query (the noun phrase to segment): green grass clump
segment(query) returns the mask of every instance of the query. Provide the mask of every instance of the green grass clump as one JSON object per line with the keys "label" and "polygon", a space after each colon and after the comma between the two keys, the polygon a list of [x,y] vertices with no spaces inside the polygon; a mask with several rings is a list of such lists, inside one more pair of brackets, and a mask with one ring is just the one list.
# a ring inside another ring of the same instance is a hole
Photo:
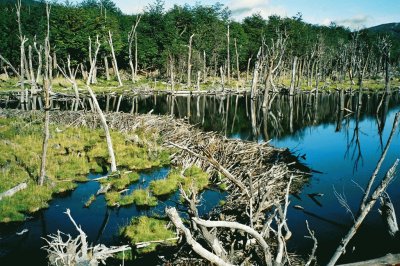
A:
{"label": "green grass clump", "polygon": [[205,189],[209,184],[209,175],[200,168],[196,166],[192,166],[188,168],[187,168],[184,173],[184,177],[182,179],[182,186],[185,191],[189,191],[192,187],[193,188],[197,189],[197,191],[201,191]]}
{"label": "green grass clump", "polygon": [[89,199],[88,199],[84,205],[84,207],[89,208],[92,203],[96,200],[96,196],[95,195],[91,195]]}
{"label": "green grass clump", "polygon": [[171,194],[175,192],[179,188],[179,184],[182,177],[178,171],[174,170],[172,170],[165,179],[151,181],[150,185],[150,189],[154,196],[163,196]]}
{"label": "green grass clump", "polygon": [[[140,216],[142,217],[133,218],[128,226],[122,228],[120,232],[122,236],[126,237],[130,241],[132,245],[139,242],[143,242],[159,240],[164,240],[175,237],[175,232],[167,228],[167,222],[164,220],[157,219],[145,216]],[[156,249],[157,244],[152,244],[146,247],[137,251],[144,253],[150,252]],[[176,241],[170,241],[169,244],[174,244]]]}
{"label": "green grass clump", "polygon": [[105,199],[107,203],[107,206],[115,206],[119,203],[120,199],[121,196],[119,192],[115,191],[110,191],[105,194]]}
{"label": "green grass clump", "polygon": [[219,189],[223,191],[226,191],[227,189],[227,184],[226,183],[222,183],[218,185]]}
{"label": "green grass clump", "polygon": [[151,195],[149,190],[147,189],[136,189],[138,190],[134,190],[132,194],[131,194],[133,202],[138,206],[141,207],[153,207],[157,205],[158,203],[157,198]]}
{"label": "green grass clump", "polygon": [[[91,129],[83,127],[67,127],[59,124],[50,126],[50,135],[47,154],[46,173],[47,179],[44,187],[40,187],[36,184],[38,179],[41,160],[43,132],[43,120],[34,113],[24,119],[0,117],[0,193],[5,191],[23,182],[27,182],[28,188],[11,197],[0,201],[0,222],[22,221],[25,215],[45,207],[54,194],[74,189],[78,182],[87,182],[87,174],[91,171],[100,172],[109,165],[109,157],[106,143],[102,129]],[[132,132],[128,134],[113,131],[111,133],[117,158],[118,167],[128,169],[146,169],[169,164],[170,152],[160,146],[160,138],[155,130],[138,129],[137,132]],[[118,204],[129,204],[133,201],[142,206],[154,206],[157,201],[153,196],[144,197],[138,192],[133,195],[123,196],[114,192],[106,195],[107,203],[111,206]],[[112,178],[104,182],[111,182],[112,190],[122,190],[139,179],[139,175],[133,172],[124,174],[118,178]],[[136,138],[129,134],[135,134]]]}
{"label": "green grass clump", "polygon": [[209,184],[209,175],[197,166],[192,166],[184,171],[183,176],[180,172],[180,169],[175,169],[170,172],[168,176],[164,179],[153,181],[150,184],[150,189],[154,196],[163,196],[171,194],[178,190],[180,184],[186,192],[193,188],[199,191],[204,190]]}
{"label": "green grass clump", "polygon": [[135,172],[130,172],[128,173],[123,173],[122,175],[118,175],[110,176],[106,179],[104,179],[100,180],[101,184],[105,185],[109,183],[110,184],[112,189],[115,190],[122,190],[129,186],[131,184],[138,181],[139,179],[139,174]]}
{"label": "green grass clump", "polygon": [[158,203],[157,198],[151,195],[150,191],[147,189],[136,189],[130,194],[126,195],[122,195],[118,192],[114,191],[110,191],[105,194],[105,198],[107,203],[107,206],[113,207],[114,206],[124,206],[132,204],[134,204],[139,207],[152,207],[157,206]]}

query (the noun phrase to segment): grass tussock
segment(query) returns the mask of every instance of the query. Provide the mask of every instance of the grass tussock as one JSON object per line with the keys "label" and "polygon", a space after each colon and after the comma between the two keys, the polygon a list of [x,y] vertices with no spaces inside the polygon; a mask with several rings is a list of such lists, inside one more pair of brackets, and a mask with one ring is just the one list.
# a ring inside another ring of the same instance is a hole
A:
{"label": "grass tussock", "polygon": [[205,190],[209,184],[209,175],[197,166],[191,166],[185,170],[182,175],[180,169],[173,169],[165,179],[152,181],[150,184],[150,189],[153,194],[154,195],[159,197],[171,194],[177,191],[181,185],[186,192],[193,188],[199,191]]}
{"label": "grass tussock", "polygon": [[[0,222],[24,221],[25,215],[46,207],[48,202],[54,194],[74,189],[77,185],[76,182],[87,182],[87,175],[90,171],[101,172],[108,166],[108,152],[102,129],[90,129],[83,127],[66,127],[62,125],[51,125],[47,156],[46,173],[47,179],[44,187],[37,186],[37,182],[41,161],[43,130],[42,119],[38,119],[34,114],[26,119],[0,117],[0,193],[5,191],[23,182],[27,182],[28,188],[0,201]],[[159,136],[154,132],[150,132],[140,129],[130,135],[117,132],[111,132],[114,143],[114,148],[117,158],[118,168],[143,169],[169,164],[169,152],[159,146]],[[139,177],[136,172],[122,174],[121,178],[113,178],[111,182],[113,190],[122,190],[132,183],[137,181]],[[114,198],[108,195],[112,203],[120,201],[114,194]],[[151,207],[154,203],[154,199],[150,197],[147,202]],[[137,203],[145,204],[146,200],[141,199]],[[129,201],[123,198],[122,202]]]}
{"label": "grass tussock", "polygon": [[[140,216],[142,217],[133,218],[128,226],[122,228],[120,232],[122,236],[126,237],[134,246],[135,243],[142,242],[153,241],[170,239],[175,237],[175,232],[167,228],[167,221],[158,219],[145,216]],[[151,245],[137,251],[144,253],[150,252],[155,250],[158,244],[151,244]],[[176,241],[169,241],[164,244],[174,244]]]}
{"label": "grass tussock", "polygon": [[148,189],[136,189],[131,193],[126,195],[122,195],[120,192],[114,191],[110,191],[105,194],[105,198],[108,206],[112,207],[115,206],[125,206],[129,205],[134,204],[139,207],[152,207],[157,206],[158,202],[157,198],[152,195]]}

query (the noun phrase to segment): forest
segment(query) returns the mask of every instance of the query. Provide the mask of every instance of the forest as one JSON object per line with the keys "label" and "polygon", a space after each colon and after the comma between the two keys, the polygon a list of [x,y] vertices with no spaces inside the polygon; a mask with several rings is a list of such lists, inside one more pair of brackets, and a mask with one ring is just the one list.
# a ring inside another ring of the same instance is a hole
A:
{"label": "forest", "polygon": [[[322,86],[330,88],[337,87],[337,83],[347,86],[346,79],[353,86],[361,76],[370,80],[376,80],[384,74],[387,60],[397,72],[400,59],[400,39],[396,29],[385,31],[364,29],[356,32],[334,24],[327,26],[314,25],[304,22],[300,12],[294,17],[271,16],[265,19],[256,13],[240,22],[233,20],[229,8],[217,3],[211,6],[206,6],[199,3],[194,5],[175,5],[172,9],[165,10],[163,1],[156,1],[148,6],[142,14],[126,15],[110,0],[86,0],[78,4],[74,4],[68,1],[64,3],[52,3],[50,22],[51,49],[55,71],[58,73],[57,64],[65,68],[69,57],[71,67],[76,68],[78,77],[86,77],[90,67],[89,37],[93,42],[98,35],[100,43],[98,70],[95,74],[111,80],[108,68],[110,62],[115,69],[109,41],[111,36],[117,67],[124,72],[123,79],[134,80],[136,75],[161,79],[165,81],[189,84],[199,76],[201,84],[206,83],[213,77],[224,77],[224,82],[234,88],[236,83],[230,84],[231,80],[238,80],[239,86],[244,86],[249,79],[249,73],[254,67],[260,47],[262,56],[271,60],[264,69],[265,73],[271,64],[279,67],[272,76],[280,78],[279,84],[289,86],[291,68],[296,67],[296,87],[309,88]],[[20,55],[21,33],[25,39],[26,53],[30,49],[34,68],[38,63],[38,51],[43,44],[46,30],[46,20],[45,3],[38,1],[23,1],[20,13],[20,32],[16,31],[17,27],[16,7],[14,1],[2,1],[0,5],[1,16],[0,20],[0,54],[14,66],[20,65]],[[0,60],[3,70],[6,65],[4,60]]]}

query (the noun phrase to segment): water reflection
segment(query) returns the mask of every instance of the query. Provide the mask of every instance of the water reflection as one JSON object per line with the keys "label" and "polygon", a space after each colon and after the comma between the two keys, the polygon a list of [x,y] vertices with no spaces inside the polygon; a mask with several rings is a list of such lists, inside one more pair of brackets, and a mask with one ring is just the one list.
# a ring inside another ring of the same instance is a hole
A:
{"label": "water reflection", "polygon": [[[313,169],[318,170],[300,194],[291,196],[292,206],[301,205],[305,210],[291,208],[288,214],[288,221],[294,235],[289,242],[289,249],[307,255],[313,244],[303,237],[308,234],[305,224],[306,219],[315,232],[319,241],[317,255],[321,264],[327,261],[352,222],[352,217],[343,209],[335,196],[334,188],[346,197],[349,206],[355,213],[358,209],[362,194],[360,187],[365,187],[383,149],[391,129],[395,114],[400,108],[400,96],[397,92],[391,95],[368,93],[347,93],[340,91],[332,93],[303,93],[292,96],[277,94],[270,94],[267,108],[262,108],[262,98],[250,99],[250,95],[165,95],[99,95],[100,106],[107,112],[149,113],[168,115],[186,119],[191,123],[207,131],[219,131],[228,137],[259,141],[269,141],[279,147],[288,147]],[[400,252],[399,247],[387,234],[377,208],[372,210],[352,242],[348,251],[340,262],[347,262],[367,259],[384,255],[390,252]],[[388,153],[381,174],[388,170],[394,159],[400,157],[400,136],[397,132]],[[72,98],[59,98],[52,101],[52,108],[70,110],[77,107]],[[400,178],[397,177],[388,190],[395,207],[400,205]],[[19,103],[11,98],[0,102],[0,107],[17,108]],[[31,100],[29,107],[38,109],[42,108],[41,101],[38,97]],[[84,99],[80,106],[90,110],[90,101]],[[308,196],[316,193],[325,194],[317,198]],[[107,212],[102,222],[107,226]],[[373,246],[370,242],[379,243]]]}

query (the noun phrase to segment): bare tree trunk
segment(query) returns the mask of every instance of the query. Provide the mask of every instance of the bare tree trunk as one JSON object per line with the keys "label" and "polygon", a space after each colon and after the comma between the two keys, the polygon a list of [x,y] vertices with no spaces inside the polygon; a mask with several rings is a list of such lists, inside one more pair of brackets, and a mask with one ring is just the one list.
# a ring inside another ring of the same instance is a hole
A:
{"label": "bare tree trunk", "polygon": [[33,46],[29,45],[29,53],[28,51],[29,57],[29,66],[31,81],[31,94],[35,94],[36,92],[36,81],[33,68],[33,62],[32,47]]}
{"label": "bare tree trunk", "polygon": [[192,68],[191,62],[192,46],[192,41],[194,34],[192,34],[189,39],[188,52],[188,57],[187,74],[187,87],[190,88],[191,86],[191,66]]}
{"label": "bare tree trunk", "polygon": [[296,55],[293,60],[292,70],[291,81],[290,90],[289,95],[292,96],[294,95],[295,79],[296,75],[296,71],[297,59],[298,59]]}
{"label": "bare tree trunk", "polygon": [[236,57],[236,61],[237,75],[237,79],[240,84],[240,75],[239,60],[239,56],[237,46],[237,40],[235,37],[234,41],[235,49]]}
{"label": "bare tree trunk", "polygon": [[107,123],[107,122],[103,113],[98,103],[97,99],[95,95],[90,87],[90,80],[94,70],[97,58],[97,56],[100,46],[100,44],[98,36],[97,36],[95,53],[93,59],[91,63],[91,68],[89,73],[89,77],[87,80],[86,86],[89,93],[93,101],[94,107],[99,115],[102,126],[105,132],[107,145],[111,163],[111,166],[110,171],[113,172],[117,171],[116,162],[113,148],[112,141]]}
{"label": "bare tree trunk", "polygon": [[138,46],[137,37],[137,33],[135,33],[135,78],[137,77],[138,73]]}
{"label": "bare tree trunk", "polygon": [[375,190],[371,196],[371,198],[366,204],[362,211],[355,220],[354,224],[343,239],[333,255],[327,265],[330,266],[334,266],[339,258],[345,251],[346,247],[348,243],[352,238],[355,234],[367,215],[374,205],[376,201],[382,194],[386,189],[389,184],[394,178],[395,172],[399,162],[398,158],[393,165],[386,174],[386,175],[380,184]]}
{"label": "bare tree trunk", "polygon": [[44,109],[45,111],[44,130],[44,134],[42,148],[42,152],[40,174],[38,184],[41,186],[43,186],[46,176],[46,165],[48,145],[49,135],[49,121],[50,99],[50,89],[51,83],[50,79],[52,78],[51,72],[51,68],[50,43],[49,37],[50,35],[50,8],[48,4],[46,4],[47,26],[47,34],[45,40],[45,76],[44,80],[45,100],[45,105]]}
{"label": "bare tree trunk", "polygon": [[389,63],[390,57],[390,51],[387,51],[386,55],[385,56],[385,90],[386,94],[390,94],[391,93],[390,84],[390,61]]}
{"label": "bare tree trunk", "polygon": [[7,72],[7,67],[3,67],[3,70],[7,80],[8,78],[9,80],[8,70]]}
{"label": "bare tree trunk", "polygon": [[397,221],[397,219],[395,211],[393,204],[390,199],[389,195],[386,193],[382,193],[384,194],[380,197],[381,201],[381,205],[380,212],[384,221],[384,222],[389,234],[392,238],[396,238],[397,237],[399,233],[399,229]]}
{"label": "bare tree trunk", "polygon": [[248,82],[249,76],[250,63],[251,63],[252,58],[251,56],[248,60],[247,64],[246,79],[246,84]]}
{"label": "bare tree trunk", "polygon": [[197,74],[197,90],[200,91],[200,83],[201,75],[201,71],[198,71]]}
{"label": "bare tree trunk", "polygon": [[231,77],[230,72],[230,26],[228,23],[227,30],[227,36],[226,34],[227,38],[227,77],[228,87],[230,83],[230,75]]}
{"label": "bare tree trunk", "polygon": [[[261,47],[260,47],[257,54],[257,58],[255,63],[255,67],[253,72],[253,76],[251,88],[251,100],[253,100],[255,99],[255,95],[257,91],[258,78],[259,74],[259,69],[261,65]],[[250,58],[248,62],[250,63]],[[249,70],[249,65],[248,68]]]}
{"label": "bare tree trunk", "polygon": [[109,69],[108,60],[107,56],[104,56],[104,62],[105,68],[106,80],[109,81],[110,79]]}
{"label": "bare tree trunk", "polygon": [[207,74],[206,61],[206,53],[204,49],[203,54],[203,83],[205,83],[207,78]]}
{"label": "bare tree trunk", "polygon": [[[136,19],[136,21],[134,25],[133,23],[131,30],[128,35],[128,42],[129,46],[128,49],[129,59],[129,63],[131,70],[131,76],[132,82],[135,82],[137,73],[136,74],[137,66],[136,62],[137,58],[137,35],[136,30],[139,23],[141,19],[141,15],[139,15]],[[135,67],[133,64],[132,48],[132,44],[135,39]]]}
{"label": "bare tree trunk", "polygon": [[19,74],[20,81],[21,93],[20,98],[21,108],[24,109],[25,107],[24,98],[25,88],[24,84],[25,80],[25,63],[24,65],[25,59],[25,44],[27,40],[24,35],[23,37],[22,31],[21,16],[21,0],[18,0],[16,4],[16,11],[18,27],[19,32],[20,46],[20,76]]}
{"label": "bare tree trunk", "polygon": [[189,229],[185,227],[178,213],[175,208],[167,208],[165,211],[168,216],[171,220],[177,229],[181,231],[185,236],[187,242],[198,255],[209,261],[213,264],[221,266],[228,266],[232,265],[228,263],[223,260],[203,247],[194,239]]}
{"label": "bare tree trunk", "polygon": [[112,36],[111,31],[109,31],[109,37],[108,42],[110,46],[112,55],[115,68],[114,70],[118,80],[118,83],[120,87],[123,86],[123,85],[119,72],[116,58],[113,45]]}

